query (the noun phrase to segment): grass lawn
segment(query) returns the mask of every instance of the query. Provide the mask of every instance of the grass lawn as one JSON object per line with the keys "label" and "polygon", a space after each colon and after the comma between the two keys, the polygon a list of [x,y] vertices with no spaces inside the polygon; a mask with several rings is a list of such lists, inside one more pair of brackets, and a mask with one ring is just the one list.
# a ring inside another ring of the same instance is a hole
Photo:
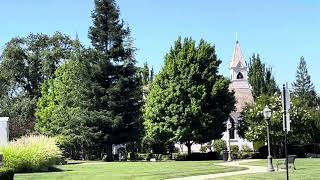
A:
{"label": "grass lawn", "polygon": [[244,170],[246,168],[234,167],[226,167],[219,165],[215,165],[223,161],[207,161],[179,162],[173,161],[171,162],[111,162],[92,164],[88,163],[68,165],[58,166],[58,168],[62,169],[62,172],[51,172],[35,173],[15,174],[15,180],[38,180],[42,179],[49,180],[99,180],[107,179],[109,180],[128,179],[161,179],[196,175],[207,174],[211,174],[224,172]]}
{"label": "grass lawn", "polygon": [[[320,159],[306,159],[302,158],[302,159],[299,158],[295,160],[296,170],[290,169],[289,170],[289,178],[295,180],[316,180],[320,179]],[[281,180],[285,179],[286,176],[285,171],[281,172],[274,171],[276,172],[268,173],[262,173],[243,175],[231,176],[217,179],[220,180],[252,180],[261,179],[265,180],[268,179],[277,180]],[[242,163],[247,165],[262,166],[267,166],[267,160],[262,160],[260,161],[253,162],[247,163]],[[276,169],[276,161],[278,160],[273,160],[273,164],[275,169]]]}

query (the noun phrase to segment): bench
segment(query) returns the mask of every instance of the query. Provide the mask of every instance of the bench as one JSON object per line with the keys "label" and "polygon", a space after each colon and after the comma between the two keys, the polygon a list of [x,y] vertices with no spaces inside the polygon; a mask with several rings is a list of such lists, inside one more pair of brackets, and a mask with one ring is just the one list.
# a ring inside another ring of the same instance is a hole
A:
{"label": "bench", "polygon": [[[295,166],[294,162],[295,164],[295,160],[297,156],[295,155],[288,155],[288,168],[294,167],[292,168],[295,170],[296,170]],[[279,166],[284,165],[284,169],[286,165],[286,159],[284,160],[278,160],[277,163],[277,172],[279,168]]]}

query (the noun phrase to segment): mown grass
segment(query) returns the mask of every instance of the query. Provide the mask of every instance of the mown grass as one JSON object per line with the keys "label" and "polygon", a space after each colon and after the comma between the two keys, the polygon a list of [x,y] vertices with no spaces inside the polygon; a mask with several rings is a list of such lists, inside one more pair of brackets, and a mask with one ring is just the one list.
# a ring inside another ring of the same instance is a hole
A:
{"label": "mown grass", "polygon": [[[299,158],[295,160],[296,170],[290,169],[289,170],[289,178],[293,180],[316,180],[320,179],[320,159],[313,159]],[[286,176],[285,171],[279,172],[281,171],[274,171],[276,172],[267,173],[269,172],[263,173],[250,174],[242,175],[232,176],[221,178],[216,179],[218,180],[254,180],[258,179],[267,180],[281,180],[285,179]],[[259,161],[244,163],[243,164],[247,165],[258,166],[262,166],[266,167],[267,165],[267,160],[263,160]],[[276,164],[277,160],[274,160],[273,163],[275,170],[276,168]]]}
{"label": "mown grass", "polygon": [[96,180],[106,179],[110,180],[127,179],[162,179],[206,174],[210,174],[234,171],[244,170],[246,168],[234,167],[226,167],[216,164],[223,161],[203,161],[183,162],[179,162],[174,161],[170,162],[121,162],[99,163],[94,164],[90,163],[57,166],[64,171],[58,172],[36,173],[15,174],[15,180],[38,180],[42,179],[49,180]]}

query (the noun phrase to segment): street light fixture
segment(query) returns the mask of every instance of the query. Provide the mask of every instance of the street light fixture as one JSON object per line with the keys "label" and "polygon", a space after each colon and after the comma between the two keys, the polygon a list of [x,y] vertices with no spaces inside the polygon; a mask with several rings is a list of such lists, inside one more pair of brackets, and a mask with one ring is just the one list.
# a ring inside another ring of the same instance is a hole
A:
{"label": "street light fixture", "polygon": [[268,166],[267,171],[270,172],[274,171],[273,165],[272,162],[272,157],[270,153],[270,142],[269,133],[270,135],[269,126],[269,122],[272,114],[270,113],[272,113],[268,106],[265,106],[264,110],[263,111],[264,118],[266,122],[267,126],[267,135],[268,151],[268,158],[267,156],[268,162]]}
{"label": "street light fixture", "polygon": [[231,162],[232,161],[231,154],[230,138],[230,130],[232,127],[232,125],[230,121],[228,121],[227,124],[227,128],[228,132],[227,130],[228,136],[228,160],[226,161]]}

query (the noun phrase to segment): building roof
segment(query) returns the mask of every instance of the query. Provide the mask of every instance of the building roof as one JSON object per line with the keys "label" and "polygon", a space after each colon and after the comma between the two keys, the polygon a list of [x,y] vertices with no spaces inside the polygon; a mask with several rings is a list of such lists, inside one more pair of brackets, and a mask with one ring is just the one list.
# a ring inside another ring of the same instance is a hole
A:
{"label": "building roof", "polygon": [[230,64],[230,68],[245,68],[246,66],[242,52],[240,46],[239,41],[237,41],[234,49],[232,59]]}

